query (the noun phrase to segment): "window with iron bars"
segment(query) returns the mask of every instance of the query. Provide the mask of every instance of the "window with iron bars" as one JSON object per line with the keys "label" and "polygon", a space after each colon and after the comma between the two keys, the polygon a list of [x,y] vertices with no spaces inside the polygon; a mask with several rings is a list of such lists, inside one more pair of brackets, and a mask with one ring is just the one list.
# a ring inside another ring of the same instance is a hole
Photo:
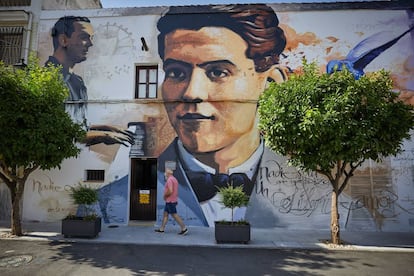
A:
{"label": "window with iron bars", "polygon": [[23,41],[23,35],[24,27],[6,27],[2,26],[0,29],[0,58],[5,64],[12,65],[21,62],[22,47]]}
{"label": "window with iron bars", "polygon": [[103,170],[86,170],[86,181],[101,181],[103,182],[105,178],[105,171]]}

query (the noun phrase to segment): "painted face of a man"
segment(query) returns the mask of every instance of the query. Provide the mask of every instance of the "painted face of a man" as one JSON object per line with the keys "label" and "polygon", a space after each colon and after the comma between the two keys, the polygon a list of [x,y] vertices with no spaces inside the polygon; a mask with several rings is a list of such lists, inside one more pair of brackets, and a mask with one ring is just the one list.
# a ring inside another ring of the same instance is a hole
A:
{"label": "painted face of a man", "polygon": [[71,36],[67,38],[66,48],[67,50],[68,59],[75,63],[79,63],[86,60],[89,47],[93,46],[92,41],[93,29],[91,24],[87,22],[73,22],[74,30]]}
{"label": "painted face of a man", "polygon": [[162,92],[170,122],[185,146],[189,151],[198,153],[218,151],[232,145],[240,139],[250,140],[258,133],[255,125],[257,100],[265,87],[267,78],[266,73],[256,73],[253,60],[246,57],[247,43],[236,33],[228,29],[220,27],[205,27],[199,30],[177,30],[168,34],[165,39],[165,54],[164,63],[165,79],[162,86]]}

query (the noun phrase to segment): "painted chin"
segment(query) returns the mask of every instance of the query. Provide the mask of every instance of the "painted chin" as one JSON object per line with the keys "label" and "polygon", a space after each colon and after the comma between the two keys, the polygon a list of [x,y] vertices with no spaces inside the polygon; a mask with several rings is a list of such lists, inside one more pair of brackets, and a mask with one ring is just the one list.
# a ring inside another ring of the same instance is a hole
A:
{"label": "painted chin", "polygon": [[195,137],[200,130],[201,127],[200,122],[194,121],[186,121],[178,120],[177,124],[175,126],[176,131],[179,136],[187,140],[195,139]]}
{"label": "painted chin", "polygon": [[86,57],[88,53],[88,49],[83,49],[81,52],[81,56],[84,58],[86,58]]}
{"label": "painted chin", "polygon": [[83,55],[79,55],[77,58],[77,61],[76,62],[78,63],[86,60],[86,55],[82,54]]}
{"label": "painted chin", "polygon": [[217,127],[214,123],[214,121],[201,121],[203,122],[184,123],[180,124],[179,128],[176,128],[178,136],[188,150],[192,152],[210,152],[216,143],[215,134],[217,130]]}
{"label": "painted chin", "polygon": [[180,138],[180,139],[183,143],[184,147],[190,152],[195,153],[204,153],[212,151],[212,149],[211,149],[213,145],[206,140],[208,140],[206,136],[198,135],[195,134],[191,135],[185,135],[181,137]]}

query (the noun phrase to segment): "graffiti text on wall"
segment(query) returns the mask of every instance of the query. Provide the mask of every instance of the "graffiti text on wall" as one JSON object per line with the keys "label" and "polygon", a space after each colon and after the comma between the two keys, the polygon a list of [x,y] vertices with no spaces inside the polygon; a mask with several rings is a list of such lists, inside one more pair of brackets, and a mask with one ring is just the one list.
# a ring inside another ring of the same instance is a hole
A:
{"label": "graffiti text on wall", "polygon": [[[320,214],[329,214],[331,205],[331,194],[330,183],[313,172],[307,173],[293,170],[288,167],[284,167],[275,160],[266,162],[266,166],[261,167],[259,173],[259,177],[255,192],[263,196],[281,213],[289,214],[297,216],[305,216],[309,217],[317,212]],[[382,225],[384,219],[392,219],[397,217],[403,213],[414,215],[414,198],[406,197],[402,199],[388,186],[390,179],[383,176],[381,183],[377,180],[372,191],[369,187],[369,181],[365,179],[362,189],[355,191],[358,186],[353,187],[354,191],[350,194],[351,198],[340,200],[339,205],[343,210],[347,210],[348,214],[346,220],[348,220],[353,211],[365,209],[369,211],[368,216],[372,217],[378,226]],[[354,177],[357,179],[366,177]],[[404,206],[400,203],[404,202]]]}
{"label": "graffiti text on wall", "polygon": [[265,166],[260,168],[259,175],[259,180],[256,186],[256,193],[260,193],[266,198],[282,213],[288,213],[299,216],[311,216],[314,212],[318,210],[323,214],[329,213],[330,209],[330,198],[331,194],[328,189],[330,184],[325,180],[316,177],[316,173],[306,173],[294,170],[288,167],[284,167],[275,160],[270,160]]}
{"label": "graffiti text on wall", "polygon": [[73,210],[73,208],[62,203],[59,199],[60,198],[59,194],[64,193],[69,193],[70,189],[70,185],[61,186],[55,184],[53,180],[47,175],[42,176],[46,178],[42,180],[36,179],[30,179],[29,182],[31,185],[31,189],[33,193],[36,193],[43,198],[39,203],[39,206],[49,214],[59,215],[60,214],[65,215]]}
{"label": "graffiti text on wall", "polygon": [[48,183],[42,183],[42,181],[34,179],[32,179],[32,192],[36,192],[40,195],[41,195],[46,192],[64,192],[62,191],[69,192],[70,190],[70,186],[68,185],[64,186],[64,187],[56,185],[55,184],[52,180],[51,178],[46,175],[44,175],[47,179]]}

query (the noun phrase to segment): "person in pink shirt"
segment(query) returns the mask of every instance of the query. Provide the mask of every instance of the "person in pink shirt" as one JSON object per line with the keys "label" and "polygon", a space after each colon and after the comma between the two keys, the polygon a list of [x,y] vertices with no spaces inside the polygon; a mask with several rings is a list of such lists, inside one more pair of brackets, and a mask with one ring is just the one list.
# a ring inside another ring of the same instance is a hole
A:
{"label": "person in pink shirt", "polygon": [[165,206],[164,210],[162,223],[160,228],[155,230],[155,231],[160,233],[164,233],[166,225],[168,221],[168,216],[171,215],[179,225],[181,227],[181,231],[177,234],[182,235],[186,235],[188,232],[188,230],[181,218],[177,213],[176,207],[178,198],[178,183],[177,179],[173,175],[173,171],[170,169],[166,169],[165,172],[166,182],[164,190],[164,194],[163,197],[165,201]]}

